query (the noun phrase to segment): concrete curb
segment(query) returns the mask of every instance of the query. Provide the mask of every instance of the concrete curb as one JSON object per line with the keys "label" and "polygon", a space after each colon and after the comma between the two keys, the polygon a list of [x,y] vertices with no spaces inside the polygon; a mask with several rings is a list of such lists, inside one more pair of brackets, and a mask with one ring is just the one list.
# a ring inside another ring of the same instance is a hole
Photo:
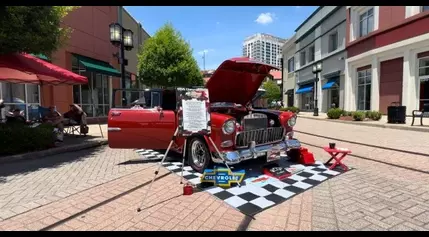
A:
{"label": "concrete curb", "polygon": [[0,157],[0,164],[4,164],[9,163],[25,160],[39,159],[44,157],[47,156],[55,155],[63,153],[72,152],[87,149],[104,145],[108,144],[107,140],[99,140],[95,141],[90,141],[80,144],[68,145],[35,152],[31,152],[23,154],[14,155],[10,156]]}
{"label": "concrete curb", "polygon": [[429,129],[424,127],[416,127],[404,124],[403,127],[393,125],[381,124],[373,124],[364,122],[350,121],[337,120],[327,119],[321,119],[298,115],[299,118],[314,120],[330,122],[337,123],[342,123],[360,126],[375,127],[382,128],[386,128],[393,129],[410,131],[425,132],[429,132]]}

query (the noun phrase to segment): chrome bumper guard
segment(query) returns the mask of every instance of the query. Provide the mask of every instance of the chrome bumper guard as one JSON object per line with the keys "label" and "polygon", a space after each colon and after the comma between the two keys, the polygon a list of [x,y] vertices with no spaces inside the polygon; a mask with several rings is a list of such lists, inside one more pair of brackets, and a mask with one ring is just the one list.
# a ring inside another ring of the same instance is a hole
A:
{"label": "chrome bumper guard", "polygon": [[[237,164],[241,162],[246,160],[255,159],[259,157],[267,155],[267,152],[271,150],[274,147],[281,150],[286,151],[290,149],[298,149],[302,146],[299,141],[295,139],[290,139],[282,141],[277,143],[252,147],[245,149],[239,149],[235,151],[222,152],[222,154],[226,160],[226,163],[229,165]],[[217,157],[213,157],[213,162],[218,163],[223,163],[223,160]]]}

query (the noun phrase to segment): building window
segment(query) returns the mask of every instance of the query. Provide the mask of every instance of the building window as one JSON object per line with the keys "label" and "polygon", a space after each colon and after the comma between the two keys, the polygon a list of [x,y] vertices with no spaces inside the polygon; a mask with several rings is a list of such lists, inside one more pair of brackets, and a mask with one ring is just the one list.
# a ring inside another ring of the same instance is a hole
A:
{"label": "building window", "polygon": [[357,72],[358,87],[357,94],[357,109],[360,110],[371,110],[370,103],[371,105],[371,69],[364,69],[366,70],[361,70]]}
{"label": "building window", "polygon": [[310,46],[309,49],[309,60],[307,61],[312,62],[315,60],[315,46],[313,45],[314,46]]}
{"label": "building window", "polygon": [[421,8],[421,12],[428,11],[429,10],[429,6],[422,6]]}
{"label": "building window", "polygon": [[429,57],[425,58],[421,58],[419,61],[419,76],[420,80],[429,80]]}
{"label": "building window", "polygon": [[300,53],[300,65],[303,66],[306,64],[306,53],[307,52],[303,51],[301,52]]}
{"label": "building window", "polygon": [[[19,109],[24,112],[26,119],[30,120],[34,120],[39,118],[38,108],[40,105],[40,89],[39,85],[27,84],[1,83],[0,84],[0,98],[4,99],[5,109],[2,110],[3,112],[10,111],[15,109]],[[2,114],[0,118],[4,118],[5,114]]]}
{"label": "building window", "polygon": [[329,37],[329,42],[328,51],[329,53],[335,51],[338,47],[338,33],[336,30],[335,32],[330,34]]}
{"label": "building window", "polygon": [[421,110],[428,106],[429,106],[429,57],[425,57],[427,58],[423,58],[419,59],[419,78],[420,82],[419,97],[419,110]]}
{"label": "building window", "polygon": [[[107,116],[110,106],[109,102],[110,100],[110,83],[111,77],[103,74],[87,71],[78,61],[76,57],[72,56],[72,71],[80,75],[82,75],[88,78],[88,84],[82,85],[73,85],[73,103],[80,105],[85,112],[89,117],[94,117]],[[94,114],[93,106],[95,110]]]}
{"label": "building window", "polygon": [[373,8],[371,8],[359,15],[359,36],[361,37],[365,36],[374,30],[374,19]]}
{"label": "building window", "polygon": [[289,74],[290,72],[294,72],[295,71],[294,67],[295,65],[294,61],[294,57],[293,57],[289,59],[288,62],[288,70]]}

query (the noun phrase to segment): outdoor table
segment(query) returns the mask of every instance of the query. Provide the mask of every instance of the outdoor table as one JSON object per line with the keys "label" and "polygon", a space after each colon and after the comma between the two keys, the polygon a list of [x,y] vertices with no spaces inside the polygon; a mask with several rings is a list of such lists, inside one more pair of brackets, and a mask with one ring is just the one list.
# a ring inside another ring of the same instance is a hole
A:
{"label": "outdoor table", "polygon": [[347,172],[348,168],[344,163],[343,165],[342,161],[348,154],[352,153],[351,150],[350,150],[346,148],[336,148],[332,149],[328,146],[327,146],[323,148],[324,150],[325,151],[331,155],[331,158],[324,164],[327,165],[333,160],[335,160],[333,164],[329,167],[330,170],[334,169],[336,166],[340,166],[342,167],[345,172],[346,170]]}

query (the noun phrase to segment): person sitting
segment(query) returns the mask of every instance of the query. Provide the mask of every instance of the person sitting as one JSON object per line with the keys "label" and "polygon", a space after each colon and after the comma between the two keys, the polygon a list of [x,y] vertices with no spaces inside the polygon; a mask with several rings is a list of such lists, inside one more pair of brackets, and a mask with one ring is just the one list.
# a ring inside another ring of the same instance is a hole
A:
{"label": "person sitting", "polygon": [[59,129],[62,132],[64,128],[63,119],[60,113],[57,111],[56,110],[54,106],[50,106],[48,112],[42,120],[45,123],[50,124],[55,127]]}
{"label": "person sitting", "polygon": [[5,122],[4,113],[3,115],[3,110],[5,107],[4,100],[2,99],[0,99],[0,123],[1,123]]}
{"label": "person sitting", "polygon": [[9,124],[15,123],[18,124],[28,124],[28,123],[26,119],[20,109],[17,108],[15,109],[7,115],[6,119],[6,123]]}
{"label": "person sitting", "polygon": [[68,122],[67,120],[66,125],[70,124],[75,125],[77,124],[82,125],[86,125],[86,114],[82,109],[81,107],[75,104],[71,104],[73,105],[70,105],[70,110],[64,114],[64,118],[68,119]]}

